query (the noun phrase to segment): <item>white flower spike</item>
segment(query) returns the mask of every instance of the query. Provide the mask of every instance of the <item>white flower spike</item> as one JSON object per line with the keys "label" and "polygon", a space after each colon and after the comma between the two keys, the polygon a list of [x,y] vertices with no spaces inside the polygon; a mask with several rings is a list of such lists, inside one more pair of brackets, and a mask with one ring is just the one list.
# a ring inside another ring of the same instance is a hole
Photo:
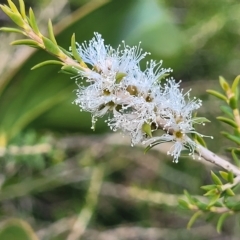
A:
{"label": "white flower spike", "polygon": [[[88,86],[79,85],[75,102],[82,110],[90,112],[92,116],[93,129],[98,117],[102,117],[107,114],[108,116],[106,122],[113,131],[119,130],[131,137],[132,145],[140,143],[145,144],[150,144],[149,148],[164,142],[172,142],[174,143],[168,152],[169,155],[173,156],[173,160],[177,162],[182,150],[187,148],[192,156],[197,146],[195,142],[189,138],[187,134],[194,133],[203,136],[196,132],[194,126],[196,118],[192,118],[192,113],[199,108],[202,104],[201,100],[197,99],[190,100],[190,91],[184,94],[180,87],[180,82],[177,83],[173,78],[166,79],[165,83],[160,82],[173,70],[161,68],[162,62],[157,63],[152,60],[148,63],[145,71],[141,71],[139,63],[149,53],[143,53],[140,45],[131,47],[124,44],[115,49],[109,45],[105,45],[103,40],[100,34],[95,33],[95,37],[87,43],[86,41],[81,45],[78,44],[78,52],[84,62],[90,65],[92,69],[83,70],[79,71],[79,75],[87,81]],[[152,137],[152,133],[159,129],[163,129],[163,135]],[[196,123],[202,123],[201,119]]]}

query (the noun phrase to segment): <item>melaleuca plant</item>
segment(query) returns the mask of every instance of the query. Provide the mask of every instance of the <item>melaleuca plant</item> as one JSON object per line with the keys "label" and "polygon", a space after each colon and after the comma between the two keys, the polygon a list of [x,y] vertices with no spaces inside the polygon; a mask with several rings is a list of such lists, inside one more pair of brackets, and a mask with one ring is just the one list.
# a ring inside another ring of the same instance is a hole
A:
{"label": "melaleuca plant", "polygon": [[139,45],[131,47],[123,42],[117,49],[105,44],[102,37],[99,33],[95,33],[91,41],[80,44],[76,43],[74,33],[72,37],[70,50],[66,50],[58,45],[54,35],[51,20],[48,25],[48,37],[44,36],[39,29],[32,9],[26,14],[23,0],[19,0],[19,10],[12,1],[8,0],[8,5],[0,5],[1,9],[11,18],[18,28],[0,28],[3,31],[20,33],[28,37],[11,43],[15,45],[24,45],[45,50],[59,60],[43,61],[31,69],[50,64],[56,64],[60,65],[61,72],[71,74],[77,83],[76,99],[74,103],[83,111],[91,112],[92,118],[92,126],[94,130],[97,119],[107,115],[106,124],[114,131],[119,131],[131,137],[131,146],[141,143],[146,146],[146,151],[159,144],[166,142],[173,143],[167,153],[172,156],[174,162],[178,162],[181,153],[186,150],[192,158],[199,157],[224,169],[218,174],[211,172],[213,183],[201,188],[206,191],[205,195],[210,200],[203,202],[193,197],[185,191],[186,199],[178,201],[180,205],[195,212],[188,225],[189,228],[197,218],[203,214],[219,214],[219,219],[217,227],[219,232],[226,217],[240,211],[240,203],[234,200],[234,189],[240,181],[240,173],[238,156],[240,152],[240,119],[238,107],[238,87],[240,76],[236,78],[231,86],[221,76],[220,83],[223,90],[223,94],[213,90],[208,90],[209,93],[225,101],[226,106],[220,107],[226,116],[217,119],[233,127],[233,133],[222,132],[223,136],[233,141],[236,146],[228,149],[232,155],[235,165],[208,150],[203,139],[204,135],[198,132],[195,127],[198,123],[204,125],[208,120],[204,117],[196,117],[195,112],[202,106],[202,100],[195,98],[190,98],[190,91],[184,92],[180,87],[180,82],[169,76],[172,70],[161,67],[163,63],[151,60],[144,71],[140,69],[140,63],[149,53],[143,52]]}

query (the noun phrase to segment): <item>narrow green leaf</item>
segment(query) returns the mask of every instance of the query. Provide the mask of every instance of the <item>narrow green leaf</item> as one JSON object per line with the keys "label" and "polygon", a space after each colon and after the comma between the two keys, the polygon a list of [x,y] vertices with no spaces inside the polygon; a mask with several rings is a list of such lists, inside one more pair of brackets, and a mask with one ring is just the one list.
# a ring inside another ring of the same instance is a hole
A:
{"label": "narrow green leaf", "polygon": [[226,207],[232,210],[232,207],[237,203],[229,201],[225,201],[225,203],[224,203]]}
{"label": "narrow green leaf", "polygon": [[19,15],[19,12],[15,4],[10,0],[8,0],[8,3],[13,13],[18,13]]}
{"label": "narrow green leaf", "polygon": [[229,152],[230,152],[234,150],[235,154],[240,154],[240,148],[236,147],[229,147],[225,149]]}
{"label": "narrow green leaf", "polygon": [[202,211],[197,211],[191,218],[188,223],[187,225],[187,229],[190,229],[194,223],[197,219],[199,217],[202,215]]}
{"label": "narrow green leaf", "polygon": [[228,188],[230,189],[226,189],[226,192],[228,196],[235,196],[235,194],[232,189]]}
{"label": "narrow green leaf", "polygon": [[11,45],[24,45],[31,46],[35,46],[39,47],[38,43],[34,40],[28,39],[23,39],[19,40],[16,40],[12,42],[11,41]]}
{"label": "narrow green leaf", "polygon": [[217,185],[222,185],[222,183],[219,177],[212,171],[211,170],[211,175],[213,182]]}
{"label": "narrow green leaf", "polygon": [[58,46],[61,51],[66,55],[71,58],[72,58],[72,54],[68,51],[62,47],[60,46]]}
{"label": "narrow green leaf", "polygon": [[157,79],[159,82],[164,79],[171,74],[164,74],[162,75]]}
{"label": "narrow green leaf", "polygon": [[148,135],[150,137],[152,137],[151,125],[147,123],[144,123],[142,126],[142,131]]}
{"label": "narrow green leaf", "polygon": [[227,124],[235,128],[236,128],[239,126],[235,123],[236,122],[231,119],[224,117],[220,116],[216,118],[218,119],[218,120]]}
{"label": "narrow green leaf", "polygon": [[65,65],[61,68],[61,72],[65,71],[64,72],[66,73],[77,76],[78,74],[79,76],[79,70],[75,67],[67,65]]}
{"label": "narrow green leaf", "polygon": [[231,214],[228,212],[224,213],[220,216],[220,217],[217,223],[217,232],[220,233],[221,233],[222,228],[223,224],[227,217],[229,217]]}
{"label": "narrow green leaf", "polygon": [[198,143],[206,148],[207,148],[207,145],[203,138],[197,134],[195,134],[194,138]]}
{"label": "narrow green leaf", "polygon": [[187,190],[184,190],[184,194],[187,198],[188,200],[191,204],[195,205],[195,201],[193,197],[189,194]]}
{"label": "narrow green leaf", "polygon": [[196,205],[199,209],[204,211],[207,210],[208,206],[208,205],[204,203],[199,201],[200,200],[196,200]]}
{"label": "narrow green leaf", "polygon": [[57,72],[59,73],[64,73],[62,74],[72,75],[70,76],[74,75],[74,74],[67,71],[65,71],[61,69],[61,70]]}
{"label": "narrow green leaf", "polygon": [[25,24],[20,14],[16,14],[12,12],[10,8],[6,6],[2,6],[2,5],[0,6],[1,8],[6,14],[7,15],[11,18],[13,22],[17,24],[19,26],[23,28]]}
{"label": "narrow green leaf", "polygon": [[84,62],[83,61],[78,52],[76,47],[75,34],[73,34],[71,40],[71,47],[72,53],[75,59],[80,63]]}
{"label": "narrow green leaf", "polygon": [[[233,149],[232,148],[231,152],[233,159],[237,167],[240,167],[240,161],[236,154],[235,150]],[[240,150],[239,149],[239,151],[240,151]]]}
{"label": "narrow green leaf", "polygon": [[206,186],[201,186],[200,188],[206,191],[213,190],[211,189],[216,189],[216,185],[204,185]]}
{"label": "narrow green leaf", "polygon": [[232,185],[234,181],[234,176],[231,170],[228,174],[228,183],[229,181]]}
{"label": "narrow green leaf", "polygon": [[48,27],[49,37],[51,41],[57,45],[57,42],[54,35],[52,23],[50,19],[49,19],[48,23]]}
{"label": "narrow green leaf", "polygon": [[240,75],[238,75],[234,80],[232,86],[232,91],[235,93],[238,88],[239,83],[240,79]]}
{"label": "narrow green leaf", "polygon": [[125,73],[118,72],[116,75],[116,82],[117,84],[120,83],[127,74]]}
{"label": "narrow green leaf", "polygon": [[20,219],[9,219],[8,221],[2,222],[0,232],[0,239],[3,240],[37,240],[39,239],[31,227],[28,223]]}
{"label": "narrow green leaf", "polygon": [[233,118],[234,117],[233,114],[232,109],[228,106],[220,106],[221,111],[227,115],[229,116],[227,117]]}
{"label": "narrow green leaf", "polygon": [[196,123],[200,123],[211,122],[211,121],[204,117],[196,117],[192,118],[193,122]]}
{"label": "narrow green leaf", "polygon": [[212,95],[218,98],[227,102],[228,101],[227,97],[220,93],[214,90],[208,90],[205,92],[207,92]]}
{"label": "narrow green leaf", "polygon": [[226,80],[221,76],[219,78],[219,82],[222,88],[225,92],[229,90],[230,88],[230,87]]}
{"label": "narrow green leaf", "polygon": [[40,32],[37,25],[34,13],[31,7],[29,10],[29,18],[30,22],[29,22],[35,33],[39,35],[40,33]]}
{"label": "narrow green leaf", "polygon": [[189,209],[189,205],[186,201],[182,199],[178,199],[178,202],[181,208],[185,209]]}
{"label": "narrow green leaf", "polygon": [[203,195],[206,196],[213,196],[218,194],[219,192],[216,187],[216,186],[215,184],[215,188],[210,190]]}
{"label": "narrow green leaf", "polygon": [[[220,201],[216,201],[218,202],[215,202],[214,206],[217,207],[224,207],[224,206]],[[220,197],[221,197],[221,196],[220,195]]]}
{"label": "narrow green leaf", "polygon": [[224,180],[228,181],[228,173],[223,171],[219,171],[219,172],[221,176]]}
{"label": "narrow green leaf", "polygon": [[20,10],[21,16],[22,14],[23,19],[26,19],[25,5],[24,1],[23,0],[19,0]]}
{"label": "narrow green leaf", "polygon": [[208,207],[210,207],[214,205],[218,200],[220,198],[220,194],[216,194],[218,195],[213,196],[210,201],[208,205]]}
{"label": "narrow green leaf", "polygon": [[49,39],[45,37],[42,37],[44,44],[45,47],[47,51],[51,53],[56,56],[58,56],[61,52],[61,51],[58,46]]}
{"label": "narrow green leaf", "polygon": [[0,27],[0,31],[9,32],[13,32],[17,33],[26,34],[24,32],[16,28],[2,27],[1,29]]}
{"label": "narrow green leaf", "polygon": [[230,140],[238,144],[239,146],[240,144],[240,138],[236,136],[230,134],[226,132],[222,131],[221,134]]}
{"label": "narrow green leaf", "polygon": [[31,68],[31,70],[32,70],[48,65],[65,65],[61,62],[56,60],[47,60],[49,61],[45,61],[38,64]]}
{"label": "narrow green leaf", "polygon": [[144,153],[146,153],[152,148],[155,146],[165,142],[167,141],[156,141],[150,144],[144,149]]}
{"label": "narrow green leaf", "polygon": [[237,100],[235,96],[232,96],[229,100],[229,105],[233,110],[238,108],[238,104]]}
{"label": "narrow green leaf", "polygon": [[236,211],[240,211],[240,202],[229,202],[229,201],[224,204],[230,209]]}

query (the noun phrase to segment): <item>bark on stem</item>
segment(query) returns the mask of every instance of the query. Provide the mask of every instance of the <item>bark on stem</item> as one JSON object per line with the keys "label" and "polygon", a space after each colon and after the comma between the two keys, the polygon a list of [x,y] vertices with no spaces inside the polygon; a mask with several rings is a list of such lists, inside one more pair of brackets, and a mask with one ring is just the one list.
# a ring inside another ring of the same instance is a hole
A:
{"label": "bark on stem", "polygon": [[[226,160],[221,158],[214,153],[200,145],[198,145],[196,149],[199,155],[207,161],[212,163],[222,168],[223,168],[228,171],[231,171],[234,175],[239,176],[240,176],[240,169],[231,163]],[[240,178],[237,179],[240,181]]]}

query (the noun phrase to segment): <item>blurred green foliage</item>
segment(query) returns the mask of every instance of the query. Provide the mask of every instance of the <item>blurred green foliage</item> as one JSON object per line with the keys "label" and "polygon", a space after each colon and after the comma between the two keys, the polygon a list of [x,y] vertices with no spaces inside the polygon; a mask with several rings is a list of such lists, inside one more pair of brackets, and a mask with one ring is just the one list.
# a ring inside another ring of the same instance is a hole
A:
{"label": "blurred green foliage", "polygon": [[[1,43],[0,48],[1,61],[0,66],[0,151],[1,168],[0,177],[0,218],[2,222],[11,217],[22,218],[33,227],[40,239],[66,239],[79,213],[88,206],[85,200],[93,168],[100,164],[104,166],[106,172],[97,204],[91,209],[93,217],[83,235],[83,239],[110,239],[111,234],[123,239],[221,239],[239,236],[239,218],[227,221],[222,234],[218,236],[213,227],[200,220],[192,231],[184,230],[191,213],[177,208],[176,204],[170,204],[172,197],[176,200],[178,196],[173,194],[181,194],[184,188],[194,194],[202,194],[200,186],[208,183],[210,176],[205,167],[188,159],[182,159],[178,165],[165,161],[166,156],[152,150],[147,155],[143,155],[143,150],[104,144],[102,134],[99,138],[95,135],[79,138],[72,137],[65,139],[66,134],[92,133],[90,115],[82,112],[72,103],[75,97],[76,82],[66,75],[58,73],[59,67],[49,66],[31,71],[31,67],[40,62],[52,58],[42,51],[28,52],[26,48],[17,53],[18,47],[8,47],[9,41],[19,37],[15,34],[8,39],[7,34],[0,32]],[[173,68],[176,79],[183,78],[183,86],[190,85],[194,93],[205,100],[201,115],[212,119],[218,112],[218,103],[205,95],[206,88],[213,88],[219,74],[231,79],[239,74],[240,3],[236,0],[191,1],[187,0],[175,1],[152,0],[148,1],[141,0],[83,1],[70,0],[63,2],[63,7],[58,9],[59,13],[54,15],[57,10],[58,0],[43,0],[39,1],[25,0],[27,7],[32,6],[39,17],[50,12],[50,16],[55,24],[56,37],[59,44],[67,49],[70,44],[71,35],[75,32],[78,43],[93,38],[93,32],[101,33],[106,43],[116,47],[124,39],[129,46],[141,43],[143,50],[151,52],[149,59],[164,60],[163,66]],[[98,134],[108,131],[103,121],[98,122],[96,129]],[[4,27],[13,25],[0,11],[0,22]],[[211,135],[218,135],[219,123],[213,123],[211,127]],[[47,25],[47,19],[43,16],[41,22],[42,32]],[[212,144],[218,150],[221,143],[216,140]],[[2,225],[7,229],[10,225]]]}

